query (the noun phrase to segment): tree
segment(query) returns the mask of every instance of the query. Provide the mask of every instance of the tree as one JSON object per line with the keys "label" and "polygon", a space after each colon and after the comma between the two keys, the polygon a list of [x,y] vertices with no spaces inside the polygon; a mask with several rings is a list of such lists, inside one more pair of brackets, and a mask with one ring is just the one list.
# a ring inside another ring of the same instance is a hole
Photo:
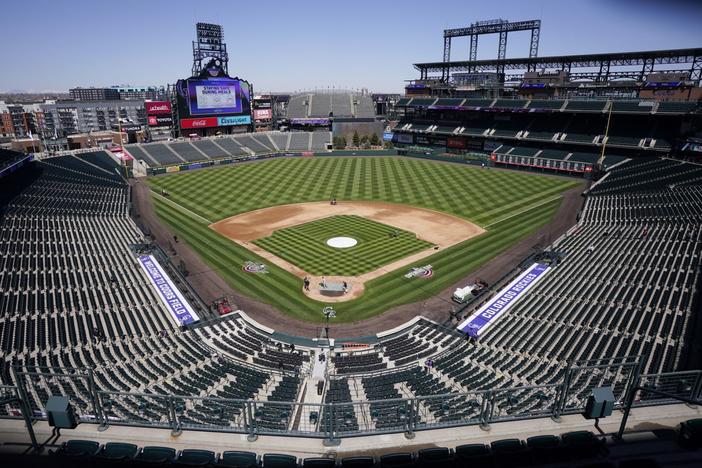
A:
{"label": "tree", "polygon": [[380,140],[377,134],[375,133],[373,133],[370,138],[370,144],[373,146],[377,146],[380,144]]}
{"label": "tree", "polygon": [[384,145],[385,149],[393,149],[394,147],[392,142],[390,141],[386,141]]}
{"label": "tree", "polygon": [[340,139],[338,136],[334,136],[332,140],[332,144],[333,148],[338,149],[339,149]]}
{"label": "tree", "polygon": [[353,146],[358,147],[360,143],[360,139],[359,135],[357,131],[354,131],[354,133],[352,139]]}
{"label": "tree", "polygon": [[341,149],[343,149],[347,147],[347,141],[344,135],[343,137],[342,135],[341,140]]}
{"label": "tree", "polygon": [[367,135],[365,135],[361,137],[360,141],[361,145],[366,145],[364,144],[368,143],[369,139]]}

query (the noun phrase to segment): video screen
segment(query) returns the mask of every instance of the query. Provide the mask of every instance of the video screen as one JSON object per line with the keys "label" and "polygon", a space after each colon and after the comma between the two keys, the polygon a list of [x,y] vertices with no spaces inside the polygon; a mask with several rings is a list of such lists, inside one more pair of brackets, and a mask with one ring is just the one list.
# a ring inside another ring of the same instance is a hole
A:
{"label": "video screen", "polygon": [[189,113],[194,116],[232,114],[250,114],[250,93],[248,84],[237,80],[226,78],[215,78],[217,79],[188,80],[187,87]]}

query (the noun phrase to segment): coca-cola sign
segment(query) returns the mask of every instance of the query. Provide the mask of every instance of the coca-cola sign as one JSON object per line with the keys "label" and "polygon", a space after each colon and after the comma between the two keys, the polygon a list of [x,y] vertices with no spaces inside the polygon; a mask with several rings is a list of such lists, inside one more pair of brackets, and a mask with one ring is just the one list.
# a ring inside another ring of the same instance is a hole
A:
{"label": "coca-cola sign", "polygon": [[218,126],[218,121],[216,117],[208,117],[204,118],[199,118],[181,119],[180,124],[181,128],[188,129],[203,128],[210,127],[214,127]]}

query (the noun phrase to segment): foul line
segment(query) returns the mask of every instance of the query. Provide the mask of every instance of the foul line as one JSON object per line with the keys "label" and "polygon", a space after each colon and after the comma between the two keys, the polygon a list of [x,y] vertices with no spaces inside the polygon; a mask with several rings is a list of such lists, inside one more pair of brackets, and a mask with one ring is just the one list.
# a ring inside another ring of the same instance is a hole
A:
{"label": "foul line", "polygon": [[192,211],[173,201],[159,194],[153,190],[151,190],[152,195],[154,195],[167,202],[179,209],[194,217],[201,219],[209,224],[213,224],[213,222]]}
{"label": "foul line", "polygon": [[561,195],[557,195],[540,203],[526,208],[513,214],[494,222],[484,226],[484,229],[488,229],[489,227],[507,220],[520,215],[526,212],[556,200],[563,197]]}

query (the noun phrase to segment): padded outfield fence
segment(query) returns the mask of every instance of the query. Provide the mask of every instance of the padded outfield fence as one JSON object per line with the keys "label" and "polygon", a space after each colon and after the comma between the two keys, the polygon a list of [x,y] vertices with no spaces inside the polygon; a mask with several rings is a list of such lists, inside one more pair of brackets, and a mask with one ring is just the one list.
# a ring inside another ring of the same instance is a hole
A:
{"label": "padded outfield fence", "polygon": [[[47,414],[31,402],[37,398],[45,403],[50,395],[68,396],[81,423],[97,424],[103,429],[111,425],[120,425],[171,429],[175,435],[187,430],[239,433],[247,434],[252,441],[259,435],[282,435],[321,438],[331,444],[340,438],[388,433],[404,433],[410,437],[415,431],[462,426],[479,425],[486,430],[491,423],[548,417],[558,421],[561,415],[582,413],[593,388],[611,385],[615,396],[615,409],[625,410],[627,400],[635,407],[676,403],[680,400],[702,404],[702,370],[640,375],[640,361],[634,357],[607,361],[576,363],[564,369],[559,383],[543,385],[493,389],[409,398],[317,404],[229,399],[209,397],[116,392],[97,389],[91,369],[54,369],[32,373],[13,367],[13,375],[17,386],[0,386],[0,417],[30,421],[47,420]],[[640,389],[650,389],[660,393],[643,392],[636,393]]]}

